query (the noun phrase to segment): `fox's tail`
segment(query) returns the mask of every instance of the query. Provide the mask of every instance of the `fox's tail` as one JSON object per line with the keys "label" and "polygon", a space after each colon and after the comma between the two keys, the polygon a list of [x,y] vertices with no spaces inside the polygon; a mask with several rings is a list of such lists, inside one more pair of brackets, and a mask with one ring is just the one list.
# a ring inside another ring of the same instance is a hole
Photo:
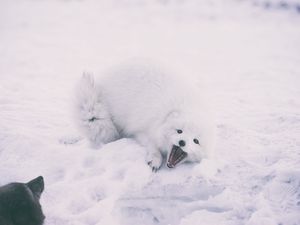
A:
{"label": "fox's tail", "polygon": [[114,140],[118,138],[118,133],[113,123],[106,107],[101,98],[100,90],[96,87],[94,79],[92,75],[84,73],[78,85],[77,84],[75,104],[76,108],[76,115],[79,126],[94,146],[98,146],[101,144],[109,142]]}

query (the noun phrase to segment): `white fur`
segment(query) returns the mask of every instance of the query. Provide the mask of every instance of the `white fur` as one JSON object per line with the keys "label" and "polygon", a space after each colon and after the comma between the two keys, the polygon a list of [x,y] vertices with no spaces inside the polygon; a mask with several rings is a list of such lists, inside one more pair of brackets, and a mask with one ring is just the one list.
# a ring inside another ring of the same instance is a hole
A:
{"label": "white fur", "polygon": [[[122,66],[111,70],[95,84],[93,78],[88,75],[84,75],[77,89],[77,110],[78,120],[86,135],[94,145],[111,142],[122,137],[131,137],[135,139],[143,146],[147,149],[147,160],[150,166],[155,170],[159,168],[163,161],[162,154],[169,154],[173,145],[178,145],[179,140],[184,140],[187,144],[182,149],[188,153],[187,161],[197,162],[211,154],[211,127],[208,123],[206,109],[194,84],[187,82],[188,76],[178,77],[171,73],[167,73],[155,66],[144,64],[135,64]],[[192,140],[196,138],[200,141],[200,145],[195,144]],[[183,130],[182,134],[177,134],[177,129]]]}

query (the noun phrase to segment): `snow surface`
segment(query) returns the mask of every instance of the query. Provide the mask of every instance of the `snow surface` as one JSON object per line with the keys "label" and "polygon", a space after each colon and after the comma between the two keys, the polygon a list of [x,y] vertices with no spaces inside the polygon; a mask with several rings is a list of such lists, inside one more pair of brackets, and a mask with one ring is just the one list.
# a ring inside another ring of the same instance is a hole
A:
{"label": "snow surface", "polygon": [[[295,225],[300,224],[300,26],[300,15],[297,10],[280,10],[275,7],[256,7],[253,1],[215,0],[191,1],[177,0],[171,1],[121,0],[103,1],[90,0],[72,1],[0,0],[0,184],[16,181],[25,182],[39,175],[44,175],[46,188],[41,200],[46,217],[46,225],[94,225],[98,224],[115,225],[149,224],[194,225]],[[144,160],[144,151],[132,140],[124,139],[108,144],[97,150],[91,148],[86,139],[80,136],[72,117],[72,102],[74,87],[84,70],[96,73],[130,57],[148,57],[162,62],[183,74],[183,79],[196,78],[202,80],[199,84],[207,93],[216,117],[216,158],[213,162],[208,160],[198,165],[184,165],[172,170],[164,168],[157,173],[152,173]],[[291,0],[286,2],[295,6],[299,5],[299,1]]]}

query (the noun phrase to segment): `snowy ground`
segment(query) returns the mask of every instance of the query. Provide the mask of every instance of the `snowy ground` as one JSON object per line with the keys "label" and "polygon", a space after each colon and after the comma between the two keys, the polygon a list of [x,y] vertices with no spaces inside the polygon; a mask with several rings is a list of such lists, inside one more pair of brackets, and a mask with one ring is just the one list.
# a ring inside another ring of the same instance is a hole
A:
{"label": "snowy ground", "polygon": [[[42,204],[47,218],[46,225],[94,225],[98,224],[115,225],[149,224],[194,225],[300,225],[300,215],[300,15],[297,10],[300,2],[295,0],[285,1],[294,7],[264,7],[264,1],[205,0],[175,1],[118,0],[106,1],[87,0],[75,1],[22,1],[0,0],[0,185],[14,181],[26,181],[43,174],[47,187],[43,195]],[[96,73],[127,58],[142,56],[156,59],[183,73],[185,80],[194,75],[202,80],[201,85],[207,93],[216,117],[216,160],[197,165],[183,165],[174,170],[164,168],[157,173],[152,173],[144,161],[144,154],[134,141],[125,139],[109,144],[98,150],[92,149],[85,139],[81,137],[72,119],[72,107],[73,88],[84,70]]]}

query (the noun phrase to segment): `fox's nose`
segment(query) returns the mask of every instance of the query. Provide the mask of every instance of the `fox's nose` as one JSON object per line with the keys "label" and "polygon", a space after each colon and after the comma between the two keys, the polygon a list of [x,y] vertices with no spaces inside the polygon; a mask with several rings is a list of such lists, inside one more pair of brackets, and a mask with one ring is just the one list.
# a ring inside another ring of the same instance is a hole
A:
{"label": "fox's nose", "polygon": [[184,140],[180,140],[179,142],[179,146],[182,147],[186,146],[185,145],[185,141]]}

